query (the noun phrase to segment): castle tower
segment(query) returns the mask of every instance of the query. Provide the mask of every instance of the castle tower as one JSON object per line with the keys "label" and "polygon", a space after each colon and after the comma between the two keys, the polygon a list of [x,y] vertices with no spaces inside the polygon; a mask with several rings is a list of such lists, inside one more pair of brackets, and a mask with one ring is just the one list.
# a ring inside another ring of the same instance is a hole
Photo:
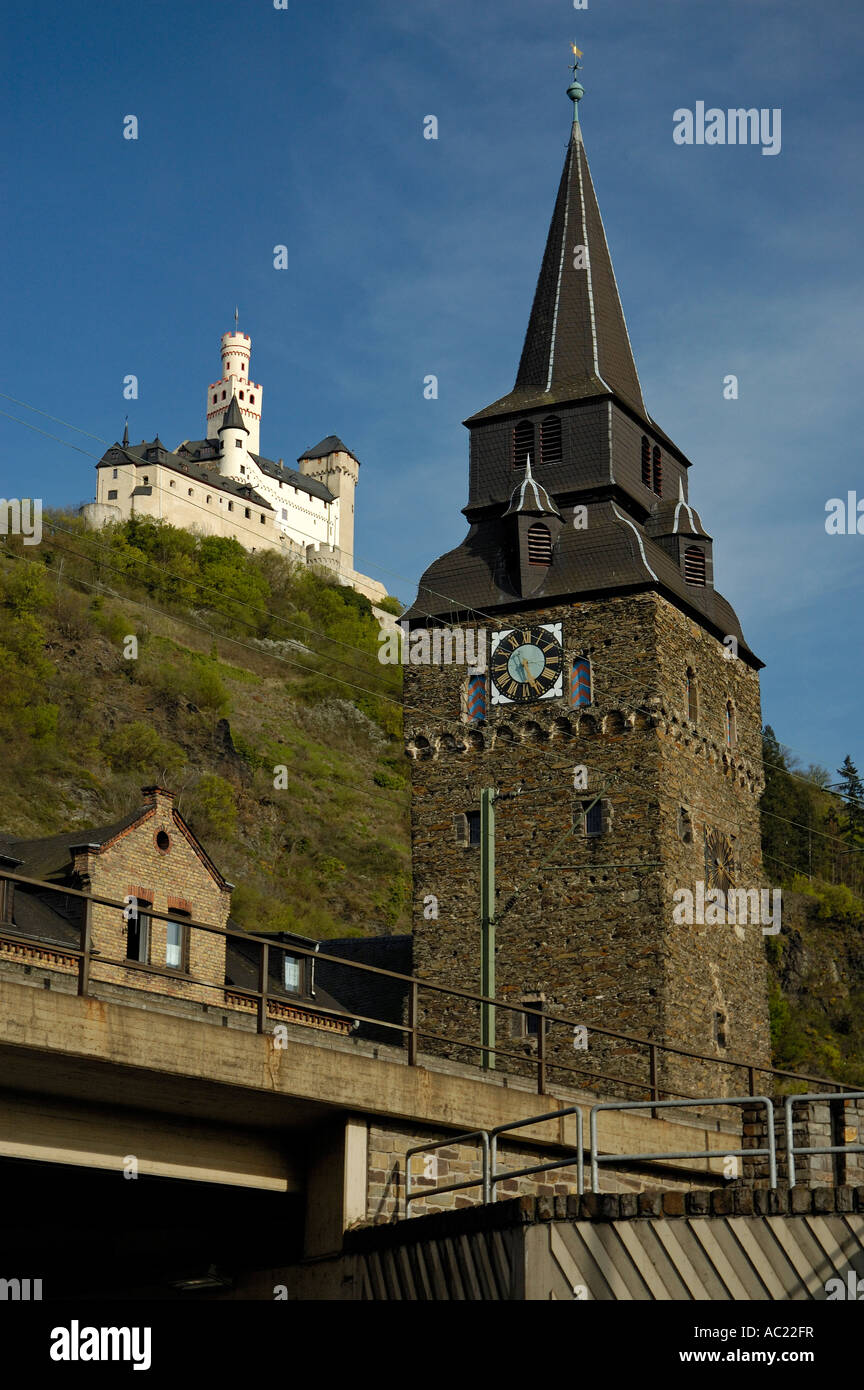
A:
{"label": "castle tower", "polygon": [[299,471],[307,476],[316,478],[328,488],[335,498],[334,511],[338,510],[336,528],[337,542],[341,557],[340,569],[346,573],[354,570],[354,498],[359,476],[360,461],[337,436],[328,436],[298,459]]}
{"label": "castle tower", "polygon": [[206,438],[215,439],[232,398],[236,395],[239,409],[248,432],[248,448],[251,453],[259,453],[262,398],[262,386],[250,380],[251,341],[249,335],[236,331],[223,334],[221,341],[222,379],[208,386],[206,414]]}
{"label": "castle tower", "polygon": [[220,475],[237,479],[245,478],[246,472],[248,441],[250,432],[245,423],[236,397],[232,397],[218,430],[218,435],[221,447],[219,466]]}
{"label": "castle tower", "polygon": [[[426,570],[408,620],[416,660],[405,669],[405,731],[412,778],[415,968],[419,976],[480,992],[480,788],[496,788],[496,996],[566,1016],[589,1027],[586,1052],[560,1024],[543,1032],[551,1078],[584,1085],[584,1074],[554,1070],[556,1060],[596,1077],[595,1090],[616,1093],[613,1077],[638,1083],[617,1093],[643,1100],[651,1066],[647,1048],[589,1031],[592,1025],[709,1056],[709,1062],[659,1051],[655,1079],[666,1094],[729,1095],[747,1091],[747,1073],[722,1063],[743,1058],[764,1065],[770,1060],[764,926],[749,919],[763,879],[758,801],[762,787],[759,661],[745,641],[736,614],[713,586],[712,540],[688,499],[690,461],[647,413],[577,117],[582,85],[573,79],[574,120],[514,390],[468,419],[470,462],[467,538]],[[487,635],[487,658],[473,667],[424,661],[421,628],[478,628]],[[498,1009],[496,1043],[526,1061],[498,1060],[500,1069],[533,1068],[541,1022]],[[481,1039],[475,1005],[437,1004],[431,991],[422,1003],[428,1032]],[[480,1052],[437,1045],[458,1059],[478,1063]],[[724,906],[735,893],[734,922]]]}

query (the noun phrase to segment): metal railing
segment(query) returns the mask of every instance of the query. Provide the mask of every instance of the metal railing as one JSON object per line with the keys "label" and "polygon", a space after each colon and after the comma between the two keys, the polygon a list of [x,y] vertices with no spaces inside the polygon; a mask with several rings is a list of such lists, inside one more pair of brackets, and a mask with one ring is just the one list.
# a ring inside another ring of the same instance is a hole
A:
{"label": "metal railing", "polygon": [[535,1173],[574,1166],[573,1156],[558,1161],[530,1166],[515,1170],[509,1169],[497,1170],[497,1139],[500,1134],[508,1133],[553,1119],[559,1119],[575,1113],[577,1130],[576,1147],[577,1193],[582,1194],[584,1190],[584,1121],[581,1106],[572,1106],[561,1110],[553,1111],[518,1122],[498,1126],[489,1132],[491,1171],[490,1175],[491,1201],[495,1202],[495,1183]]}
{"label": "metal railing", "polygon": [[[773,1190],[777,1185],[776,1142],[772,1101],[767,1096],[726,1097],[686,1101],[677,1100],[660,1102],[613,1102],[594,1105],[591,1109],[589,1121],[591,1180],[591,1190],[595,1193],[599,1191],[599,1163],[613,1163],[617,1166],[630,1162],[645,1162],[696,1159],[708,1160],[715,1158],[734,1156],[758,1157],[767,1155],[769,1159],[770,1185]],[[600,1155],[598,1151],[597,1116],[600,1111],[613,1111],[653,1109],[744,1105],[749,1106],[763,1104],[766,1109],[768,1144],[766,1148],[717,1149],[692,1151],[628,1154],[610,1154]]]}
{"label": "metal railing", "polygon": [[793,1106],[799,1104],[829,1103],[840,1100],[844,1101],[864,1099],[864,1091],[852,1092],[812,1093],[799,1094],[787,1097],[785,1101],[785,1127],[789,1186],[793,1188],[796,1184],[795,1154],[822,1155],[844,1153],[864,1153],[864,1144],[850,1144],[822,1146],[799,1146],[794,1143]]}
{"label": "metal railing", "polygon": [[[407,1217],[410,1202],[424,1196],[439,1195],[481,1185],[483,1193],[482,1200],[484,1204],[490,1202],[489,1154],[490,1150],[489,1131],[479,1130],[459,1135],[456,1139],[448,1138],[413,1147],[406,1152],[405,1187],[405,1208]],[[429,1152],[457,1143],[464,1143],[474,1139],[479,1139],[481,1146],[481,1178],[451,1184],[433,1189],[422,1189],[412,1192],[411,1185],[411,1159],[414,1154]]]}
{"label": "metal railing", "polygon": [[[190,933],[203,932],[259,950],[257,987],[202,979],[191,973],[108,956],[93,945],[93,908],[99,906],[123,915],[126,902],[0,869],[0,885],[15,885],[82,901],[78,946],[17,930],[12,922],[0,920],[0,940],[69,957],[76,963],[78,995],[92,996],[94,984],[118,982],[93,978],[93,971],[104,967],[124,969],[123,986],[153,991],[153,982],[167,977],[212,994],[221,1007],[231,1007],[225,996],[243,997],[255,1006],[258,1033],[267,1033],[271,1005],[301,1008],[335,1020],[349,1020],[391,1032],[395,1045],[404,1047],[408,1065],[419,1066],[421,1040],[517,1063],[535,1068],[538,1094],[546,1094],[550,1068],[567,1083],[590,1088],[605,1083],[646,1092],[656,1110],[663,1095],[693,1102],[700,1098],[660,1084],[660,1059],[682,1058],[707,1063],[713,1067],[746,1073],[750,1098],[756,1098],[756,1075],[826,1086],[838,1094],[854,1090],[833,1080],[753,1063],[745,1059],[721,1058],[543,1010],[536,1040],[537,1056],[533,1063],[521,1052],[439,1032],[421,1024],[420,992],[450,1001],[461,1000],[475,1005],[494,1004],[496,1008],[537,1022],[537,1004],[526,1006],[326,953],[315,944],[283,943],[236,928],[219,926],[146,908],[149,919],[177,924]],[[403,1022],[334,1008],[272,988],[271,951],[303,958],[404,985],[406,1005]],[[561,1026],[571,1033],[580,1028],[598,1039],[626,1043],[645,1050],[648,1074],[643,1080],[573,1065],[557,1054],[550,1060],[546,1030]],[[129,979],[132,974],[150,978],[146,985],[137,986]],[[8,889],[3,895],[8,914]]]}

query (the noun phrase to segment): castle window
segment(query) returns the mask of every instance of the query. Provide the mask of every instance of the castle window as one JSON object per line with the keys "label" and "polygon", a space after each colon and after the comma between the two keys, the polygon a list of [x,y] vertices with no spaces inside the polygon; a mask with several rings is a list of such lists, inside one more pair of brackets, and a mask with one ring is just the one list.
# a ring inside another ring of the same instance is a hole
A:
{"label": "castle window", "polygon": [[727,700],[725,704],[724,713],[725,739],[727,746],[731,748],[735,746],[736,740],[736,723],[734,706],[732,700]]}
{"label": "castle window", "polygon": [[118,495],[118,489],[113,489],[109,490],[107,495],[109,500],[113,500],[117,499]]}
{"label": "castle window", "polygon": [[541,1025],[544,1033],[548,1033],[550,1026],[549,1021],[542,1018],[545,1008],[545,1001],[544,996],[531,994],[522,996],[520,1002],[523,1008],[531,1011],[526,1013],[515,1012],[510,1015],[511,1023],[510,1031],[513,1038],[535,1039],[540,1035]]}
{"label": "castle window", "polygon": [[228,505],[228,509],[229,511],[233,511],[234,507],[233,501],[229,501],[227,505]]}
{"label": "castle window", "polygon": [[254,395],[250,395],[250,404],[254,404],[255,403],[255,399]]}
{"label": "castle window", "polygon": [[487,679],[484,673],[475,673],[468,676],[467,691],[467,717],[469,722],[474,723],[485,721],[487,709]]}
{"label": "castle window", "polygon": [[244,510],[244,515],[247,519],[251,517],[251,510],[247,506]]}
{"label": "castle window", "polygon": [[209,495],[206,495],[206,503],[209,504],[211,503],[211,495],[207,494]]}
{"label": "castle window", "polygon": [[579,835],[592,838],[608,833],[611,829],[612,816],[610,803],[605,798],[598,800],[592,798],[575,802],[573,809],[573,830]]}
{"label": "castle window", "polygon": [[650,443],[647,437],[643,436],[641,444],[641,478],[643,485],[650,489],[652,485],[651,456],[651,448]]}
{"label": "castle window", "polygon": [[540,435],[540,463],[545,464],[557,464],[563,461],[562,423],[560,417],[554,416],[548,416],[542,421]]}
{"label": "castle window", "polygon": [[217,397],[216,393],[214,393],[212,399],[212,403],[216,403],[217,401]]}
{"label": "castle window", "polygon": [[[242,448],[242,441],[238,438],[239,439],[235,439],[235,447]],[[241,469],[241,471],[245,471],[243,470]]]}
{"label": "castle window", "polygon": [[574,660],[571,672],[571,689],[570,702],[572,706],[590,705],[592,701],[591,678],[591,665],[588,657],[583,656]]}
{"label": "castle window", "polygon": [[541,523],[535,523],[527,531],[528,553],[528,561],[530,565],[547,566],[552,564],[552,544],[551,535],[548,528]]}
{"label": "castle window", "polygon": [[286,953],[283,959],[283,983],[285,990],[291,993],[301,993],[301,970],[302,962],[299,958]]}
{"label": "castle window", "polygon": [[226,391],[223,390],[221,394],[222,400],[226,399]]}
{"label": "castle window", "polygon": [[516,424],[513,434],[513,466],[519,468],[524,468],[528,458],[534,451],[534,425],[532,420],[523,420]]}
{"label": "castle window", "polygon": [[655,445],[652,452],[652,462],[653,490],[658,496],[662,496],[662,459],[660,447]]}
{"label": "castle window", "polygon": [[685,548],[684,557],[684,574],[685,582],[692,585],[705,586],[706,582],[706,562],[704,550],[699,547],[692,546]]}
{"label": "castle window", "polygon": [[145,475],[142,480],[142,481],[144,485],[148,485],[149,483],[149,476]]}
{"label": "castle window", "polygon": [[455,837],[457,843],[467,847],[480,846],[480,811],[471,811],[466,813],[457,813],[453,818]]}
{"label": "castle window", "polygon": [[266,517],[264,513],[263,512],[260,516],[260,520],[262,524],[266,524]]}
{"label": "castle window", "polygon": [[127,959],[143,963],[147,963],[149,956],[150,927],[151,919],[147,909],[153,907],[151,903],[138,899],[136,916],[130,918],[127,924],[127,936],[126,955]]}
{"label": "castle window", "polygon": [[698,697],[694,672],[689,666],[686,671],[685,682],[685,692],[687,707],[687,717],[691,722],[696,723],[698,719]]}
{"label": "castle window", "polygon": [[112,471],[112,479],[115,480],[118,478],[118,470],[119,469],[115,468]]}
{"label": "castle window", "polygon": [[726,1014],[720,1011],[715,1011],[713,1015],[714,1025],[714,1041],[720,1046],[725,1048],[728,1044],[728,1036],[726,1022]]}
{"label": "castle window", "polygon": [[192,487],[187,490],[187,495],[191,497],[195,495],[194,494]]}
{"label": "castle window", "polygon": [[239,398],[240,400],[244,400],[245,399],[244,392],[240,390],[239,394]]}

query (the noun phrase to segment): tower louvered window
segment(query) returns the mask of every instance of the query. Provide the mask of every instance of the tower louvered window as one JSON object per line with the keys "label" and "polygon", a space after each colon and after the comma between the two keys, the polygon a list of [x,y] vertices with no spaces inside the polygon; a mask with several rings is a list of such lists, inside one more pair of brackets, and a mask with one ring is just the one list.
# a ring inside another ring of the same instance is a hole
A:
{"label": "tower louvered window", "polygon": [[524,468],[529,456],[534,456],[534,425],[532,420],[522,420],[514,426],[513,443],[513,459],[514,467]]}
{"label": "tower louvered window", "polygon": [[692,585],[705,586],[706,582],[706,562],[704,549],[692,546],[686,549],[684,553],[684,574],[685,582]]}
{"label": "tower louvered window", "polygon": [[651,447],[648,438],[643,436],[641,444],[641,480],[644,486],[650,489],[652,485],[651,454]]}
{"label": "tower louvered window", "polygon": [[563,462],[563,450],[562,423],[560,418],[556,416],[545,417],[541,424],[540,463],[545,464],[557,464]]}
{"label": "tower louvered window", "polygon": [[655,445],[652,452],[652,462],[653,490],[658,496],[662,496],[662,457],[660,447]]}
{"label": "tower louvered window", "polygon": [[590,705],[592,700],[591,683],[591,667],[589,657],[580,657],[573,661],[571,676],[571,691],[570,702],[572,706]]}
{"label": "tower louvered window", "polygon": [[550,566],[552,559],[552,546],[551,535],[548,528],[541,523],[536,523],[528,529],[527,537],[529,565]]}

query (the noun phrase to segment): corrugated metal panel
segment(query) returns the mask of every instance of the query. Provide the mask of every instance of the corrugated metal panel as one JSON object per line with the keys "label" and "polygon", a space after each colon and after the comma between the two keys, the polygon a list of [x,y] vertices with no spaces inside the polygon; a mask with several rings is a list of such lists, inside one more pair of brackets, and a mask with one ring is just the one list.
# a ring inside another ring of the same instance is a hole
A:
{"label": "corrugated metal panel", "polygon": [[600,1222],[587,1221],[544,1223],[526,1229],[527,1299],[574,1299],[576,1286],[583,1286],[587,1299],[636,1301],[667,1300],[752,1301],[826,1299],[825,1281],[839,1277],[845,1281],[850,1271],[864,1277],[864,1215],[852,1214],[797,1217],[726,1217]]}
{"label": "corrugated metal panel", "polygon": [[360,1299],[368,1301],[403,1299],[413,1301],[496,1301],[522,1298],[522,1262],[524,1246],[522,1231],[480,1232],[415,1242],[358,1256]]}

